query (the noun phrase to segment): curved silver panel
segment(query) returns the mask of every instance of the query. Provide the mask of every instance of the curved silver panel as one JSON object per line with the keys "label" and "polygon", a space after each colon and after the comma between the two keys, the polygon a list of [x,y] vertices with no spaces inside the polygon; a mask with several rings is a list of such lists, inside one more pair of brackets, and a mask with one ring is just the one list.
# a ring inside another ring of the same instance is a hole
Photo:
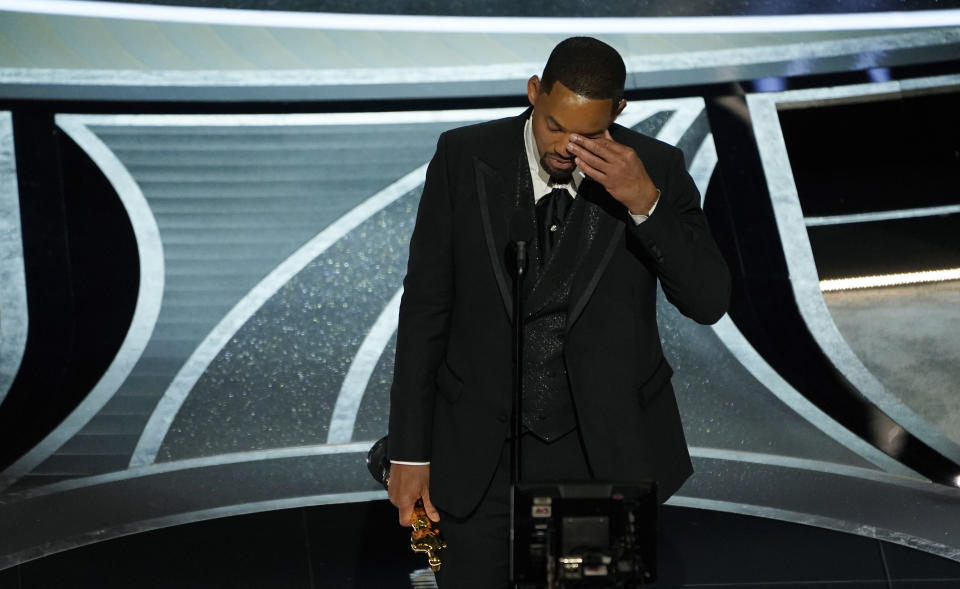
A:
{"label": "curved silver panel", "polygon": [[[960,463],[960,446],[928,423],[888,391],[864,365],[845,341],[828,310],[820,289],[818,276],[784,139],[777,114],[777,107],[808,106],[839,101],[864,100],[899,94],[911,88],[905,83],[890,82],[830,88],[747,95],[747,101],[778,228],[783,246],[795,300],[809,331],[833,366],[859,391],[903,428],[935,450],[956,463]],[[960,83],[960,76],[940,76],[913,83],[913,87],[954,86]]]}
{"label": "curved silver panel", "polygon": [[14,150],[12,117],[10,112],[0,112],[0,403],[1,405],[18,371],[25,349],[28,327],[28,314],[26,292],[16,160]]}
{"label": "curved silver panel", "polygon": [[46,459],[85,425],[108,402],[136,365],[151,335],[158,316],[164,289],[164,263],[163,250],[156,221],[139,187],[123,165],[106,145],[90,131],[82,117],[57,114],[56,123],[64,131],[85,151],[104,174],[116,192],[128,214],[137,244],[140,268],[139,287],[136,305],[129,329],[115,357],[96,385],[63,422],[30,451],[0,474],[0,490],[8,487]]}

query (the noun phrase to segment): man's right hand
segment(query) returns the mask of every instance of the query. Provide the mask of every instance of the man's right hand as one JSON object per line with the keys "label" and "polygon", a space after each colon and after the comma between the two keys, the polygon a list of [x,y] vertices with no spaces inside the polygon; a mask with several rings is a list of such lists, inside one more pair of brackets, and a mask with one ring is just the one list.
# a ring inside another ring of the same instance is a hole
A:
{"label": "man's right hand", "polygon": [[429,498],[430,465],[408,465],[391,463],[388,491],[388,497],[392,504],[397,507],[400,526],[411,527],[411,517],[416,500],[422,498],[425,511],[430,519],[435,522],[439,521],[439,514]]}

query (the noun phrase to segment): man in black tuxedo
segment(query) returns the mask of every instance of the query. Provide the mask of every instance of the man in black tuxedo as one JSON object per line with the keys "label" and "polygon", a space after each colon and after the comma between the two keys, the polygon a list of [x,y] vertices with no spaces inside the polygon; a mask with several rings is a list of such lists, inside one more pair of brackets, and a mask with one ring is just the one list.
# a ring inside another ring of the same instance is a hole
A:
{"label": "man in black tuxedo", "polygon": [[692,470],[656,322],[656,284],[659,279],[667,299],[684,314],[701,323],[715,323],[726,310],[730,287],[728,270],[708,230],[697,191],[678,149],[613,123],[624,107],[625,64],[614,49],[593,38],[563,40],[552,52],[541,78],[531,77],[527,89],[531,108],[519,116],[455,129],[441,135],[428,172],[412,239],[401,307],[389,429],[392,469],[389,495],[404,526],[418,497],[449,543],[438,578],[442,589],[495,588],[507,586],[512,297],[509,234],[510,218],[520,209],[536,236],[524,293],[523,479],[528,481],[657,479],[661,502],[677,490]]}

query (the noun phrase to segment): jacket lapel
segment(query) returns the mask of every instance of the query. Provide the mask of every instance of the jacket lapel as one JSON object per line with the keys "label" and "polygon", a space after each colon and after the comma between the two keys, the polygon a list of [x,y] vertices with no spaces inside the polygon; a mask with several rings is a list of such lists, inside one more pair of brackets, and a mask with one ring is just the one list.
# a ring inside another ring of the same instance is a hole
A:
{"label": "jacket lapel", "polygon": [[[499,145],[499,150],[488,153],[486,158],[474,157],[475,178],[482,225],[490,261],[507,315],[512,320],[513,303],[512,288],[515,269],[512,262],[512,248],[509,243],[510,220],[513,212],[519,208],[526,210],[532,227],[531,235],[536,233],[531,182],[529,178],[523,140],[523,126],[527,113],[516,118],[516,124],[511,125],[510,142],[508,146]],[[535,280],[536,269],[534,244],[530,242],[528,252],[528,270],[527,283]]]}
{"label": "jacket lapel", "polygon": [[585,228],[588,232],[585,243],[582,237],[580,248],[586,248],[578,265],[579,269],[573,280],[569,301],[570,305],[567,320],[567,329],[570,329],[579,317],[623,237],[627,220],[624,206],[611,196],[596,182],[588,178],[582,182],[578,197],[578,201],[582,196],[585,212]]}
{"label": "jacket lapel", "polygon": [[525,303],[525,315],[529,316],[539,311],[557,295],[557,289],[569,289],[567,326],[571,326],[578,317],[607,265],[624,230],[624,222],[622,218],[622,206],[606,193],[599,184],[589,179],[584,179],[570,212],[570,219],[553,250],[553,254],[544,266]]}
{"label": "jacket lapel", "polygon": [[[561,268],[573,269],[567,324],[568,330],[578,318],[623,237],[626,219],[623,205],[616,201],[595,181],[585,178],[570,214],[581,214],[579,231],[564,236],[553,258],[559,258],[540,267],[536,260],[537,252],[536,236],[528,248],[528,270],[524,286],[525,316],[534,312],[548,302],[552,291],[559,286]],[[513,300],[512,291],[514,271],[509,236],[510,220],[513,212],[519,208],[527,212],[532,235],[537,235],[531,180],[527,164],[523,135],[523,127],[530,109],[514,119],[509,134],[509,144],[496,145],[483,156],[474,158],[474,170],[480,212],[488,253],[507,316],[512,320]],[[559,255],[565,258],[561,265]]]}

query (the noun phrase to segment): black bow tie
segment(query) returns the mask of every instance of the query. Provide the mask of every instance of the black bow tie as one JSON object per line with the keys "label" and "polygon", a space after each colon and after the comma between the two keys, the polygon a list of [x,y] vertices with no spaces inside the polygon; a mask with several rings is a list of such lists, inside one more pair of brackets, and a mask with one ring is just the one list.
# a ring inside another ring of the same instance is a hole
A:
{"label": "black bow tie", "polygon": [[544,260],[548,259],[552,249],[559,235],[573,199],[566,187],[558,187],[542,197],[536,204],[536,212],[541,246]]}

